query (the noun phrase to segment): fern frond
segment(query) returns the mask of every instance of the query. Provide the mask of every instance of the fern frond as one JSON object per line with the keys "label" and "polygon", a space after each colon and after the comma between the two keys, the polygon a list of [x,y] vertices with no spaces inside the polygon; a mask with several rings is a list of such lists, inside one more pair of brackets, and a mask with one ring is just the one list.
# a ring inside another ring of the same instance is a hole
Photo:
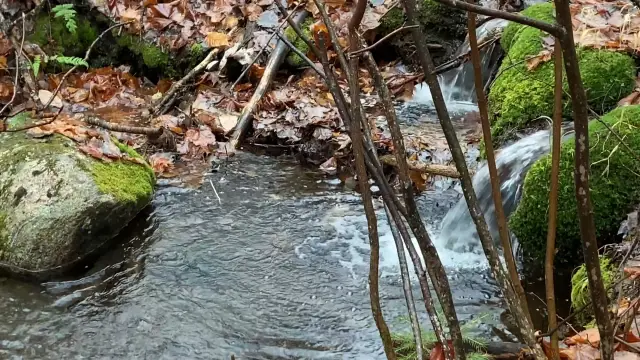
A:
{"label": "fern frond", "polygon": [[40,55],[36,55],[32,64],[32,70],[34,74],[34,75],[37,79],[38,76],[42,60]]}
{"label": "fern frond", "polygon": [[472,347],[476,352],[481,352],[485,350],[488,343],[484,340],[479,338],[469,337],[463,337],[463,342],[468,345]]}
{"label": "fern frond", "polygon": [[89,69],[89,65],[88,62],[81,58],[77,57],[72,57],[59,55],[57,56],[52,56],[49,60],[58,62],[59,64],[75,66],[84,66]]}
{"label": "fern frond", "polygon": [[77,29],[76,17],[77,13],[75,9],[73,8],[73,4],[62,4],[56,6],[52,8],[52,12],[54,12],[55,19],[62,17],[65,21],[65,25],[69,31],[74,35]]}

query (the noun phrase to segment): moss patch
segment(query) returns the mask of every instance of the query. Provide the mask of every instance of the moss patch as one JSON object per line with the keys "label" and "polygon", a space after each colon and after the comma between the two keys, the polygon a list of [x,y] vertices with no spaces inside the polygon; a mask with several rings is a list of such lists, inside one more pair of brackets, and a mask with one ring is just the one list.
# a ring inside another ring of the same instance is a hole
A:
{"label": "moss patch", "polygon": [[[576,269],[571,278],[571,283],[572,287],[571,292],[571,305],[574,310],[580,309],[588,304],[591,299],[586,267],[584,264]],[[601,256],[599,260],[603,280],[605,288],[610,288],[613,284],[615,280],[615,267],[609,258]],[[591,305],[583,311],[577,314],[576,318],[579,324],[584,326],[591,320],[593,320],[594,315]]]}
{"label": "moss patch", "polygon": [[79,15],[76,18],[77,28],[74,34],[67,29],[63,18],[56,18],[51,14],[44,12],[37,16],[33,34],[28,37],[28,40],[41,46],[50,55],[59,55],[84,57],[86,50],[98,36],[99,32],[95,26],[88,20],[84,17]]}
{"label": "moss patch", "polygon": [[[531,6],[520,13],[525,16],[537,19],[550,23],[555,22],[555,8],[553,3],[548,2]],[[504,30],[501,37],[501,44],[505,51],[509,51],[510,47],[518,38],[521,31],[530,27],[513,22],[511,22]]]}
{"label": "moss patch", "polygon": [[[541,116],[553,116],[553,97],[554,65],[552,60],[543,64],[531,71],[527,70],[526,57],[537,55],[543,48],[543,39],[546,35],[540,30],[517,24],[510,24],[503,35],[503,45],[508,51],[497,78],[492,87],[489,96],[489,111],[492,122],[492,134],[494,143],[498,145],[512,138],[515,132],[527,128],[533,121]],[[582,48],[578,50],[579,64],[590,107],[602,114],[615,106],[618,100],[632,91],[635,85],[635,65],[633,59],[626,54]],[[553,21],[554,8],[549,2],[532,6],[524,12],[530,16],[545,21]],[[571,106],[568,98],[565,94],[564,107],[565,115],[570,116]],[[566,94],[568,87],[565,80],[564,89]]]}
{"label": "moss patch", "polygon": [[141,56],[145,66],[152,69],[165,69],[170,63],[170,55],[162,50],[159,46],[142,41],[138,37],[128,34],[124,34],[117,38],[117,44],[121,47],[127,48],[136,55]]}
{"label": "moss patch", "polygon": [[9,238],[9,234],[6,225],[6,220],[7,216],[5,212],[0,212],[0,258],[4,257],[2,253],[7,249],[10,240]]}
{"label": "moss patch", "polygon": [[90,169],[97,186],[102,193],[113,195],[119,201],[126,203],[144,203],[148,202],[153,192],[154,179],[145,167],[137,164],[129,163],[122,161],[116,161],[111,163],[101,162],[95,162],[91,164]]}
{"label": "moss patch", "polygon": [[[590,184],[597,238],[601,241],[612,238],[616,234],[620,223],[632,206],[640,201],[640,166],[634,156],[624,147],[619,145],[617,138],[600,122],[592,121],[589,126],[591,171]],[[551,173],[551,156],[547,155],[536,162],[526,175],[522,199],[516,211],[510,219],[510,227],[519,240],[525,259],[535,264],[542,264],[544,260],[548,217],[550,171]],[[572,264],[582,258],[580,237],[574,186],[574,140],[562,144],[561,152],[558,201],[559,205],[557,231],[557,263]],[[640,106],[628,106],[615,109],[601,119],[616,130],[636,153],[640,152]]]}
{"label": "moss patch", "polygon": [[[306,43],[302,39],[298,37],[292,27],[288,27],[285,31],[285,35],[288,40],[292,43],[304,54],[308,54],[310,50]],[[289,65],[296,67],[302,67],[308,64],[298,55],[291,51],[287,56],[286,60]],[[314,22],[313,18],[307,18],[300,27],[301,30],[305,36],[309,39],[313,39],[313,37],[310,28]]]}

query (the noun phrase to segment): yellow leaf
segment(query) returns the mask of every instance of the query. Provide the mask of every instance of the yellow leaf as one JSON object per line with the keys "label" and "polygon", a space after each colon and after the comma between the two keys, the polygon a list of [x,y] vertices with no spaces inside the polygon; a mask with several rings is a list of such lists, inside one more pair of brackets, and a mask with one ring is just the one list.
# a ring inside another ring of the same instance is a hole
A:
{"label": "yellow leaf", "polygon": [[228,30],[235,28],[238,24],[239,21],[237,17],[233,16],[227,16],[223,21],[223,26]]}
{"label": "yellow leaf", "polygon": [[209,46],[209,47],[213,48],[218,47],[225,47],[229,45],[229,39],[228,35],[220,32],[209,32],[206,37],[206,41]]}
{"label": "yellow leaf", "polygon": [[7,67],[7,58],[4,56],[0,56],[0,69],[6,69]]}

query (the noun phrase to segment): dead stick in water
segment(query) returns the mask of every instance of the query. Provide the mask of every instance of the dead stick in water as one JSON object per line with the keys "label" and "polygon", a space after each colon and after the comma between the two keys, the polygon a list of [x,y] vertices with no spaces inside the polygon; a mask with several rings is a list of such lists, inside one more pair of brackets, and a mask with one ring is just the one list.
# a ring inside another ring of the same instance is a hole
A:
{"label": "dead stick in water", "polygon": [[[232,148],[237,148],[251,127],[254,112],[259,102],[266,93],[270,86],[279,68],[288,52],[289,48],[283,41],[279,41],[271,55],[261,79],[253,95],[245,107],[232,134],[230,142]],[[307,10],[302,10],[289,20],[298,25],[302,23],[307,16]]]}
{"label": "dead stick in water", "polygon": [[[408,166],[409,170],[417,171],[417,172],[443,176],[453,178],[460,178],[460,174],[458,172],[455,167],[447,165],[433,164],[427,164],[421,163],[414,161],[407,161]],[[397,162],[396,158],[392,155],[385,155],[380,157],[380,161],[385,164],[397,167]]]}

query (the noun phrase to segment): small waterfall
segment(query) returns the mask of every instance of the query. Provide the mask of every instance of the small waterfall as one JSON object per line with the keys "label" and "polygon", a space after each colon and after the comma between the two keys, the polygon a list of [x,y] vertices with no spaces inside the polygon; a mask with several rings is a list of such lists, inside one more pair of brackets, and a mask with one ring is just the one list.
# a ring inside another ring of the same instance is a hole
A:
{"label": "small waterfall", "polygon": [[[471,61],[467,61],[456,68],[454,68],[438,76],[440,84],[446,103],[456,102],[477,103],[475,92],[473,68]],[[490,80],[491,76],[497,69],[502,52],[499,42],[496,42],[481,49],[483,82],[486,86]],[[479,44],[489,40],[496,31],[501,31],[509,22],[502,19],[493,19],[486,22],[477,28],[476,32]],[[432,99],[430,91],[426,84],[421,84],[416,87],[414,101],[432,103]],[[469,53],[470,49],[468,34],[464,42],[458,49],[452,58],[455,59]]]}
{"label": "small waterfall", "polygon": [[[504,148],[497,154],[496,163],[501,183],[501,192],[505,214],[508,218],[516,208],[521,195],[525,175],[534,162],[550,151],[551,140],[549,130],[544,130],[529,135]],[[464,196],[447,214],[443,220],[438,242],[446,248],[460,253],[467,252],[482,253],[482,249],[475,226],[470,216]],[[499,243],[497,220],[495,214],[495,208],[493,203],[490,179],[488,168],[485,163],[479,169],[473,179],[473,185],[481,207],[495,243]]]}

